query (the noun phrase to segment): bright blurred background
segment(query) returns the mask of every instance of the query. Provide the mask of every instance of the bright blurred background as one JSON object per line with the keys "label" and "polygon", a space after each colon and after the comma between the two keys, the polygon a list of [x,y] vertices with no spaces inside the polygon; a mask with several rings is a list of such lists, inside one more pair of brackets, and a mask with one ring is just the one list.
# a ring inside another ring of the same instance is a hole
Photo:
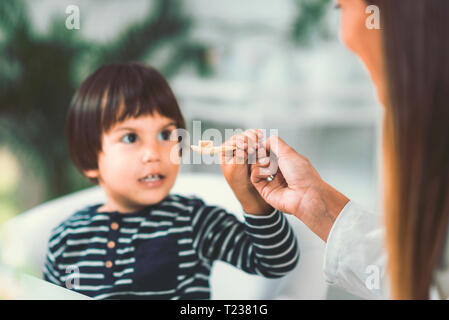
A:
{"label": "bright blurred background", "polygon": [[[339,12],[333,8],[332,0],[249,0],[245,1],[179,0],[88,1],[84,0],[1,0],[0,8],[0,224],[37,204],[91,186],[71,165],[66,147],[64,129],[66,113],[73,93],[85,77],[102,64],[127,61],[141,61],[156,67],[167,77],[175,92],[190,129],[193,120],[202,120],[202,129],[253,128],[277,129],[280,136],[298,151],[310,159],[323,179],[360,204],[373,211],[378,210],[378,147],[381,110],[368,74],[357,57],[345,48],[339,38]],[[80,30],[66,29],[66,7],[77,4],[80,11]],[[218,165],[182,165],[183,172],[220,172]]]}

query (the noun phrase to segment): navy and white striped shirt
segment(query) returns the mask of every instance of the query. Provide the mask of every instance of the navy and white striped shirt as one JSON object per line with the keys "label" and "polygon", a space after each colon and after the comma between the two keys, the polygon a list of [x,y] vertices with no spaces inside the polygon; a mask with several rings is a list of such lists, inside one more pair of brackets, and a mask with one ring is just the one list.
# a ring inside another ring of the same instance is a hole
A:
{"label": "navy and white striped shirt", "polygon": [[270,278],[281,277],[293,269],[298,262],[299,254],[296,238],[284,215],[279,211],[263,216],[245,214],[245,223],[240,222],[235,216],[216,206],[208,206],[199,198],[176,195],[169,195],[159,203],[133,213],[96,212],[101,205],[91,206],[74,214],[53,230],[51,235],[45,264],[43,268],[44,278],[51,282],[97,299],[210,299],[209,279],[212,265],[215,260],[225,261],[248,273],[261,275]]}

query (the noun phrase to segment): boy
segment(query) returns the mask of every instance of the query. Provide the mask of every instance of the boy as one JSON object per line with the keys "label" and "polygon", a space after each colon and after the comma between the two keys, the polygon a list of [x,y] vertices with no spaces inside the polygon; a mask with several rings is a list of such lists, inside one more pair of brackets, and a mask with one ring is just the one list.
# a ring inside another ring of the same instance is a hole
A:
{"label": "boy", "polygon": [[[44,271],[45,279],[59,285],[74,284],[72,289],[97,299],[210,299],[209,281],[210,271],[214,260],[223,260],[247,272],[273,278],[283,276],[296,266],[299,255],[295,237],[285,217],[265,203],[249,182],[248,165],[223,165],[223,173],[245,211],[245,223],[241,223],[232,215],[217,207],[206,205],[201,199],[169,194],[178,173],[179,163],[170,158],[172,148],[179,148],[176,130],[185,128],[184,120],[173,93],[164,78],[154,69],[134,63],[103,66],[85,80],[73,98],[67,120],[67,131],[69,150],[75,165],[84,175],[101,186],[107,197],[106,203],[87,207],[77,212],[52,231]],[[232,140],[236,146],[241,136]]]}

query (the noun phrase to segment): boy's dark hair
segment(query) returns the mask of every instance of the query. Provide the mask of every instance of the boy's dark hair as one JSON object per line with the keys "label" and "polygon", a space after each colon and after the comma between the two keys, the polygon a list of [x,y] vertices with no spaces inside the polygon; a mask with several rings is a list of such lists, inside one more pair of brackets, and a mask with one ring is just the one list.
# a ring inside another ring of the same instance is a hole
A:
{"label": "boy's dark hair", "polygon": [[[185,122],[176,99],[165,78],[154,68],[137,63],[124,63],[120,64],[112,64],[103,66],[98,69],[84,81],[74,95],[68,113],[66,125],[66,130],[69,153],[74,164],[83,175],[85,171],[98,169],[98,155],[102,148],[102,134],[109,131],[115,124],[129,118],[138,117],[142,115],[152,115],[156,113],[171,119],[175,121],[177,128],[185,129]],[[97,182],[94,178],[90,180]]]}

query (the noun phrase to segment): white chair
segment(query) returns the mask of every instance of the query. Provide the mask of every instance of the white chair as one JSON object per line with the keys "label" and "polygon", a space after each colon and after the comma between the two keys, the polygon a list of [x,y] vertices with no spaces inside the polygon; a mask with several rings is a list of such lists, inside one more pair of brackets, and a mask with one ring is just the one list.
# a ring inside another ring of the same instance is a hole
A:
{"label": "white chair", "polygon": [[[228,264],[218,261],[214,264],[211,279],[212,299],[325,299],[327,287],[324,281],[322,269],[323,261],[324,245],[321,240],[310,231],[295,217],[287,216],[296,234],[301,252],[300,261],[295,269],[286,277],[279,279],[266,279],[262,277],[247,274]],[[19,215],[6,223],[2,232],[2,260],[9,265],[27,264],[29,273],[42,278],[41,269],[45,256],[49,236],[52,229],[78,209],[88,205],[103,202],[105,198],[103,191],[98,187],[92,187],[42,204]],[[215,174],[203,174],[181,173],[178,178],[171,192],[188,195],[195,195],[201,198],[208,204],[218,205],[235,214],[239,219],[243,220],[241,207],[223,177]]]}

